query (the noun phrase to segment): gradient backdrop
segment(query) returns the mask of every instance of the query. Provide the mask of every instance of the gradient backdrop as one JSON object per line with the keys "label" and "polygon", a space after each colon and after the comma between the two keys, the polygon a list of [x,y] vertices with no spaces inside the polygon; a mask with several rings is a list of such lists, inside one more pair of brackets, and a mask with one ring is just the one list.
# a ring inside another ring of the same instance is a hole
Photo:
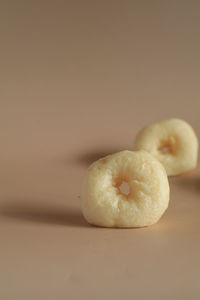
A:
{"label": "gradient backdrop", "polygon": [[84,173],[91,162],[104,155],[124,149],[132,149],[134,136],[141,127],[152,122],[173,117],[180,117],[190,122],[200,137],[200,58],[200,1],[190,0],[140,0],[135,1],[117,0],[16,1],[0,0],[0,181],[0,300],[67,300],[86,299],[90,300],[153,299],[199,300],[200,296],[199,276],[200,271],[200,168],[188,176],[171,179],[171,198],[170,207],[158,224],[149,228],[128,230],[104,229],[91,227],[84,221],[80,211],[80,187]]}

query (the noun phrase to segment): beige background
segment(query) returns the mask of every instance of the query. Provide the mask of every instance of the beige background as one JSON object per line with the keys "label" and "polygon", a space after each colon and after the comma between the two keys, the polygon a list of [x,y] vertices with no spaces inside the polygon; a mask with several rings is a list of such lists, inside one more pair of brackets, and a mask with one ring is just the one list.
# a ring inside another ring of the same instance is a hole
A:
{"label": "beige background", "polygon": [[180,117],[190,122],[200,137],[199,113],[200,107],[199,91],[200,69],[200,1],[151,0],[133,1],[80,1],[0,1],[0,163],[1,167],[0,178],[0,300],[16,300],[116,299],[200,299],[199,277],[200,273],[200,168],[186,176],[171,179],[171,200],[169,208],[159,223],[149,228],[139,229],[102,229],[89,226],[81,216],[79,198],[82,179],[88,165],[97,158],[122,149],[132,149],[135,133],[146,124],[171,117]]}

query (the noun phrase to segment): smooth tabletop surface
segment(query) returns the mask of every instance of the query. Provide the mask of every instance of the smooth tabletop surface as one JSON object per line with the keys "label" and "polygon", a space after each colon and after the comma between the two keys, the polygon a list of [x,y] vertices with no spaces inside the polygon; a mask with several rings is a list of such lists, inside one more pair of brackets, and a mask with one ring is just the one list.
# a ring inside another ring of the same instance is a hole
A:
{"label": "smooth tabletop surface", "polygon": [[111,153],[126,149],[133,150],[134,135],[145,125],[161,120],[176,117],[184,119],[190,123],[200,138],[200,91],[199,87],[200,69],[199,55],[200,51],[200,2],[195,1],[51,1],[1,1],[0,18],[0,137],[1,141],[0,156],[0,300],[27,300],[126,299],[157,299],[196,300],[200,298],[200,165],[196,170],[182,176],[170,178],[171,195],[169,208],[159,222],[151,227],[139,229],[109,229],[90,226],[82,216],[80,208],[80,191],[83,177],[88,166],[97,159]]}

